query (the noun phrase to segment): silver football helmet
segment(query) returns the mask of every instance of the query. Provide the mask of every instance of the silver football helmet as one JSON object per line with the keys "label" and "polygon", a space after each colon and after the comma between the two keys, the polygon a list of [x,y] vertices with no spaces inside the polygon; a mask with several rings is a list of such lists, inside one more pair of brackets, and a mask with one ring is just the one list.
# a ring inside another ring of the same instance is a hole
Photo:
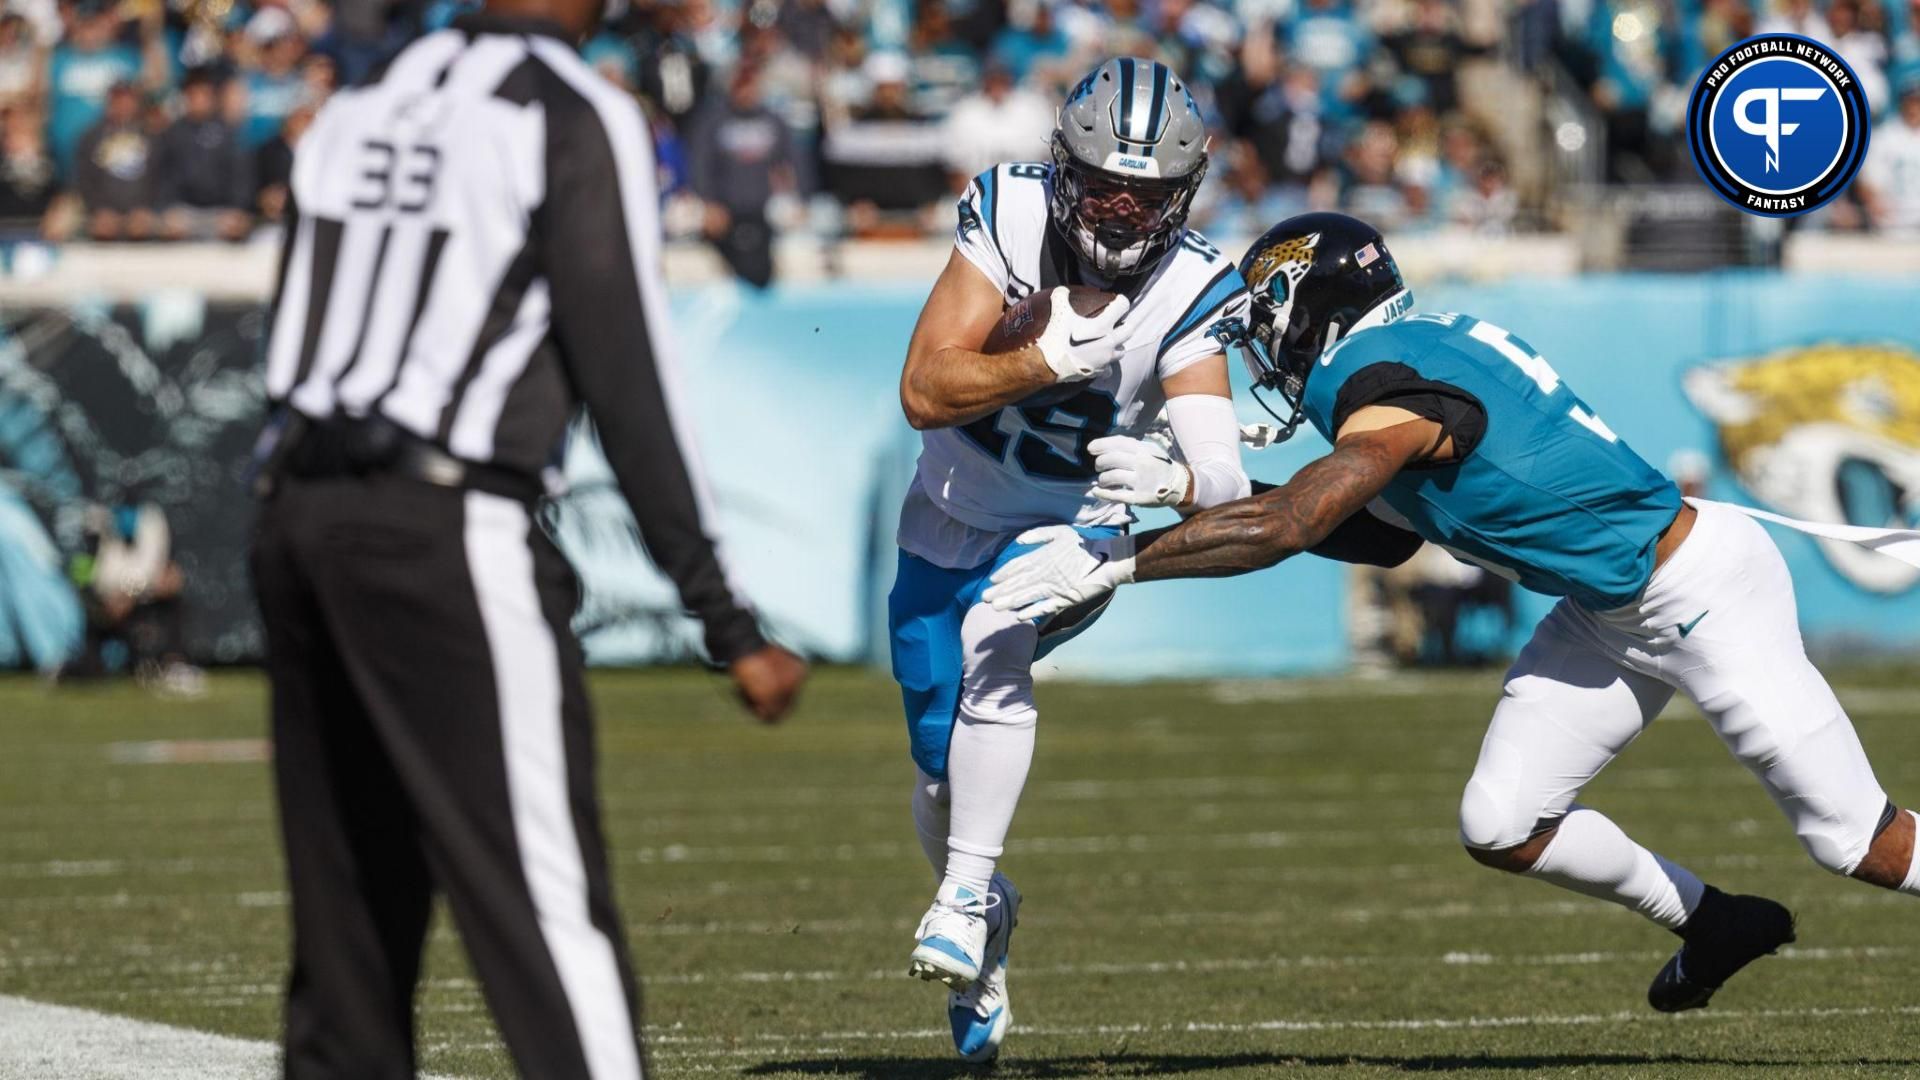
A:
{"label": "silver football helmet", "polygon": [[1121,278],[1144,272],[1172,246],[1183,229],[1195,194],[1207,170],[1209,141],[1196,104],[1183,81],[1165,65],[1152,60],[1124,57],[1106,60],[1075,85],[1060,111],[1052,145],[1054,169],[1050,209],[1053,222],[1089,267],[1105,279]]}

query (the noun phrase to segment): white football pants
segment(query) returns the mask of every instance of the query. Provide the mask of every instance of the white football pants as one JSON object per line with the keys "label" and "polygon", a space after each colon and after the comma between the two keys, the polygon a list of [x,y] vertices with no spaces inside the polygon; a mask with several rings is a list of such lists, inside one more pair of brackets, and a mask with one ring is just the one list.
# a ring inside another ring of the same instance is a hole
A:
{"label": "white football pants", "polygon": [[1543,621],[1511,669],[1461,804],[1462,839],[1470,848],[1501,849],[1522,843],[1566,816],[1581,788],[1653,721],[1678,688],[1696,703],[1727,747],[1761,782],[1816,863],[1838,874],[1850,874],[1866,855],[1888,802],[1852,726],[1831,689],[1805,655],[1788,568],[1764,528],[1736,509],[1712,502],[1694,502],[1699,516],[1689,537],[1653,577],[1639,603],[1599,614],[1563,599]]}

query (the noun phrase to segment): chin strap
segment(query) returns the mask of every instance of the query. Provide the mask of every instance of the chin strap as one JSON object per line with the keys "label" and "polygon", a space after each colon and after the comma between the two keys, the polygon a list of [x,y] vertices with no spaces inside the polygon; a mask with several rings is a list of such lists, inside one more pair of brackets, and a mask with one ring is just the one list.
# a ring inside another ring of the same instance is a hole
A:
{"label": "chin strap", "polygon": [[1296,406],[1289,417],[1283,418],[1272,408],[1260,391],[1260,387],[1256,385],[1251,388],[1251,393],[1255,401],[1278,423],[1274,426],[1259,424],[1251,427],[1267,429],[1265,441],[1255,445],[1256,449],[1284,442],[1291,438],[1304,418],[1302,411]]}
{"label": "chin strap", "polygon": [[[1276,422],[1272,425],[1265,424],[1241,425],[1241,441],[1253,449],[1261,449],[1287,440],[1293,435],[1304,417],[1296,407],[1290,418],[1283,418],[1273,409],[1260,392],[1259,373],[1249,363],[1249,369],[1256,379],[1250,389],[1255,400]],[[1222,320],[1209,333],[1221,346],[1224,353],[1236,348],[1248,348],[1247,339],[1248,330],[1244,320],[1236,317]]]}
{"label": "chin strap", "polygon": [[1275,443],[1280,430],[1276,425],[1262,422],[1240,425],[1240,442],[1250,450],[1262,450]]}

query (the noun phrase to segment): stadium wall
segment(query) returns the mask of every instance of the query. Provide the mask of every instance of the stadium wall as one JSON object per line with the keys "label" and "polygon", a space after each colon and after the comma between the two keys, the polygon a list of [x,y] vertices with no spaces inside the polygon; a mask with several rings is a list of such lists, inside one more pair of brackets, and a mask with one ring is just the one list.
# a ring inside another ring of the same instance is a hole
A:
{"label": "stadium wall", "polygon": [[[1706,494],[1803,517],[1873,524],[1920,514],[1920,324],[1911,307],[1920,279],[1744,274],[1701,276],[1595,276],[1418,286],[1422,308],[1468,311],[1509,328],[1539,349],[1615,431],[1658,466],[1684,450],[1702,452],[1713,464]],[[48,663],[79,633],[80,615],[64,571],[86,503],[151,500],[167,508],[189,585],[190,644],[201,659],[234,663],[258,656],[259,638],[246,595],[243,551],[251,510],[240,484],[262,401],[254,371],[262,322],[257,301],[171,291],[132,301],[6,303],[0,340],[0,664]],[[893,511],[911,474],[916,440],[900,419],[895,394],[899,357],[927,285],[803,283],[760,294],[725,284],[683,288],[674,297],[686,382],[731,555],[777,636],[833,660],[885,662],[884,601],[893,570]],[[1278,673],[1337,669],[1347,662],[1344,568],[1306,558],[1251,578],[1128,589],[1094,631],[1047,660],[1049,672],[1104,678]],[[697,635],[644,555],[589,433],[577,434],[566,458],[571,492],[548,512],[551,527],[582,570],[586,596],[579,623],[596,663],[652,662],[693,656]],[[1920,646],[1920,582],[1898,563],[1775,530],[1793,568],[1807,634],[1829,645]],[[1324,448],[1308,433],[1289,445],[1248,455],[1251,473],[1277,481]],[[1243,392],[1239,411],[1249,423],[1264,415]],[[1548,604],[1526,597],[1522,625]]]}

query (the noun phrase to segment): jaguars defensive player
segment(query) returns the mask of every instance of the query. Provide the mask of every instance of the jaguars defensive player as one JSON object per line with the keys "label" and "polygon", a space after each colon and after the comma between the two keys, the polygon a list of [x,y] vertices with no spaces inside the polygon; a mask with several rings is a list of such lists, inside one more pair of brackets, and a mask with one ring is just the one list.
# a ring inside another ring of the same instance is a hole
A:
{"label": "jaguars defensive player", "polygon": [[[1028,771],[1037,719],[1030,669],[1034,660],[1093,623],[1104,603],[1036,624],[996,611],[979,598],[991,571],[1015,553],[1014,536],[1039,524],[1063,524],[1095,537],[1121,536],[1132,519],[1128,505],[1210,507],[1248,494],[1228,382],[1223,330],[1245,317],[1248,297],[1236,266],[1184,222],[1207,168],[1207,135],[1191,95],[1175,72],[1154,61],[1119,57],[1101,64],[1075,86],[1060,112],[1048,163],[1004,163],[975,177],[959,202],[955,250],[925,305],[911,340],[901,383],[903,411],[924,440],[916,478],[900,512],[898,574],[889,605],[893,670],[902,690],[917,773],[912,816],[940,885],[916,935],[909,973],[945,983],[956,1050],[973,1061],[994,1057],[1009,1026],[1005,961],[1020,895],[996,867]],[[1051,320],[1035,346],[989,356],[978,351],[1004,310],[1037,290],[1052,290]],[[1090,285],[1119,295],[1099,314],[1081,318],[1066,301],[1067,285]],[[1164,406],[1181,460],[1124,436],[1150,428]]]}
{"label": "jaguars defensive player", "polygon": [[1767,533],[1736,506],[1682,498],[1675,485],[1630,450],[1527,343],[1494,325],[1462,314],[1407,314],[1412,300],[1378,232],[1340,214],[1307,214],[1283,221],[1258,241],[1241,266],[1255,298],[1246,350],[1258,382],[1279,391],[1335,448],[1282,485],[1142,537],[1089,542],[1045,530],[1019,538],[1048,545],[1005,566],[986,595],[998,607],[1033,617],[1092,599],[1127,581],[1238,574],[1270,565],[1366,524],[1371,540],[1348,548],[1345,558],[1394,565],[1427,540],[1560,601],[1513,664],[1461,804],[1461,838],[1477,861],[1620,904],[1675,932],[1684,942],[1650,986],[1649,1003],[1664,1012],[1702,1007],[1731,974],[1794,938],[1792,915],[1773,900],[1725,894],[1631,840],[1608,817],[1575,801],[1580,789],[1659,714],[1677,688],[1696,703],[1733,754],[1756,775],[1821,867],[1884,887],[1920,895],[1914,815],[1890,804],[1842,707],[1803,651],[1787,567]]}

